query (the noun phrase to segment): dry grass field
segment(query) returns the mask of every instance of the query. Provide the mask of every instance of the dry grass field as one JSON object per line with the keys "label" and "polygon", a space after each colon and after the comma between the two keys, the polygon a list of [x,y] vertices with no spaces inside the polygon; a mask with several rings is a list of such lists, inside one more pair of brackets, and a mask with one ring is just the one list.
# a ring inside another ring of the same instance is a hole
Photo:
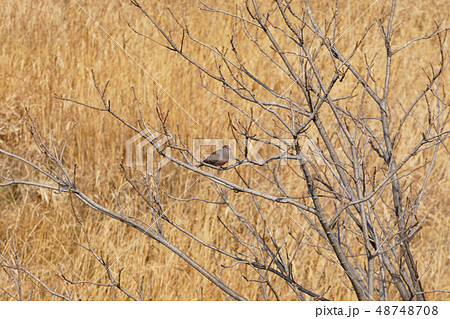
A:
{"label": "dry grass field", "polygon": [[[132,85],[144,106],[144,113],[150,124],[155,121],[156,93],[164,110],[170,110],[169,122],[189,141],[198,138],[232,138],[226,113],[234,110],[201,88],[198,71],[174,53],[138,36],[127,26],[127,22],[140,31],[159,38],[147,19],[127,1],[78,1],[83,10],[73,0],[58,1],[6,0],[0,12],[0,148],[37,161],[38,152],[25,124],[26,109],[36,118],[42,137],[61,146],[65,135],[74,129],[64,155],[67,168],[77,164],[78,188],[104,206],[116,210],[119,195],[122,212],[145,220],[147,212],[143,203],[139,202],[119,169],[119,159],[125,157],[125,142],[134,135],[110,115],[58,100],[52,96],[56,93],[95,105],[100,105],[90,73],[92,67],[99,82],[110,81],[108,97],[115,112],[134,123],[139,116],[131,89]],[[54,290],[85,300],[130,300],[117,290],[85,284],[74,286],[66,284],[59,275],[63,273],[71,279],[107,282],[103,268],[89,253],[73,242],[87,242],[74,214],[82,217],[93,247],[115,261],[112,270],[115,275],[122,269],[122,281],[128,290],[136,292],[136,278],[143,278],[145,300],[227,300],[225,294],[171,252],[131,228],[89,209],[71,196],[25,186],[0,187],[0,252],[7,257],[16,248],[22,264]],[[419,211],[420,218],[429,213],[423,228],[411,245],[425,290],[450,289],[450,209],[449,142],[440,151],[427,195]],[[192,33],[205,42],[219,46],[226,45],[233,27],[231,18],[200,11],[196,0],[163,1],[142,1],[144,5],[162,26],[176,34],[177,26],[166,9],[168,5],[176,16],[184,15]],[[422,70],[439,59],[437,40],[416,43],[394,60],[391,101],[409,104],[427,82]],[[202,239],[225,248],[230,244],[229,236],[216,217],[232,224],[233,220],[227,209],[196,202],[177,202],[166,198],[167,214],[178,223]],[[294,265],[297,280],[310,289],[322,292],[328,289],[327,298],[335,300],[354,300],[355,296],[341,280],[342,269],[321,257],[313,247],[305,246],[299,253],[299,262]],[[399,1],[396,16],[397,22],[404,21],[394,39],[399,44],[433,31],[434,23],[450,16],[447,0],[430,1]],[[390,1],[380,0],[363,14],[373,1],[339,1],[342,36],[337,44],[339,48],[352,47],[367,25],[389,12]],[[257,283],[246,281],[242,275],[253,278],[253,271],[243,266],[221,269],[222,279],[250,300],[263,300]],[[213,252],[194,242],[179,238],[176,231],[167,226],[165,235],[213,273],[217,266]],[[180,195],[197,180],[196,176],[170,164],[162,177],[163,186],[173,194]],[[370,55],[380,52],[374,64],[379,71],[376,77],[383,78],[383,42],[376,26],[368,35],[354,62],[364,68],[363,52]],[[274,204],[266,204],[275,233],[281,237],[288,231],[300,236],[304,231]],[[0,154],[0,174],[44,181],[35,172]],[[23,298],[35,300],[58,300],[26,275],[21,282]],[[281,89],[290,85],[289,81],[277,80],[259,54],[248,64],[261,67],[260,75]],[[215,192],[211,182],[200,178],[189,190],[188,195],[199,194],[214,199]],[[0,271],[0,300],[14,300],[7,292],[15,296],[14,284],[4,271]],[[213,57],[207,50],[188,42],[185,49],[198,59],[213,64]],[[317,19],[322,21],[331,14],[331,1],[312,1]],[[406,147],[420,134],[420,129],[411,122],[398,148]],[[282,300],[296,300],[296,295],[286,286],[275,280]],[[233,200],[240,201],[241,210],[248,205],[248,215],[254,211],[248,197],[233,194]],[[450,293],[436,292],[427,294],[428,300],[450,300]],[[232,2],[212,1],[233,11]],[[443,78],[448,90],[450,72],[446,70]],[[298,187],[295,177],[286,175],[285,179],[292,180],[292,188]],[[430,153],[422,153],[416,160],[421,162]],[[289,213],[303,225],[293,208]],[[424,107],[415,116],[425,115],[428,110]],[[217,263],[228,262],[218,257]],[[195,124],[187,113],[200,124]]]}

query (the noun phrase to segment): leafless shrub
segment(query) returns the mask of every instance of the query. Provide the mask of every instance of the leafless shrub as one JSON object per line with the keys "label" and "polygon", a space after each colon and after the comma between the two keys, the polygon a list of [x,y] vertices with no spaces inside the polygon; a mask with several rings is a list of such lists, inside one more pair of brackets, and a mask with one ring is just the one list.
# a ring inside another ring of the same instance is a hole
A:
{"label": "leafless shrub", "polygon": [[[325,258],[341,266],[346,278],[342,280],[359,300],[426,300],[421,281],[423,274],[418,268],[411,247],[412,240],[421,229],[426,216],[419,218],[419,207],[427,191],[428,182],[439,152],[448,136],[448,103],[441,77],[450,60],[444,46],[448,29],[437,24],[434,32],[397,46],[393,46],[392,37],[398,26],[394,21],[396,1],[392,1],[389,15],[367,28],[349,54],[335,44],[340,33],[337,5],[331,19],[321,26],[316,20],[307,0],[300,10],[289,1],[276,0],[270,9],[254,0],[248,1],[234,12],[224,11],[201,2],[201,9],[212,14],[232,16],[236,24],[227,49],[204,43],[191,32],[186,22],[173,16],[180,28],[179,37],[165,30],[139,2],[132,0],[132,4],[140,10],[159,33],[162,39],[150,37],[130,25],[134,32],[176,53],[199,69],[202,87],[235,109],[237,115],[229,116],[230,128],[236,141],[235,162],[223,168],[210,166],[204,169],[197,167],[200,161],[181,133],[167,123],[168,113],[157,107],[158,127],[151,127],[144,117],[138,94],[133,91],[140,118],[137,126],[129,122],[115,112],[107,96],[108,83],[103,86],[91,75],[102,105],[96,106],[59,95],[54,97],[100,112],[107,112],[121,123],[150,143],[159,155],[183,169],[201,175],[214,183],[219,199],[195,197],[183,198],[168,194],[161,195],[160,178],[165,169],[159,166],[137,178],[121,163],[123,174],[145,204],[153,219],[151,223],[105,208],[77,187],[76,170],[65,167],[63,159],[66,142],[60,150],[43,140],[33,119],[28,117],[29,129],[46,161],[39,164],[0,149],[0,153],[22,162],[37,170],[50,181],[46,184],[3,176],[2,186],[22,184],[35,186],[73,195],[90,208],[128,225],[171,250],[233,299],[246,300],[244,296],[231,288],[221,279],[220,268],[244,264],[254,270],[257,279],[244,278],[257,284],[266,299],[281,299],[273,278],[280,279],[293,290],[299,299],[327,300],[328,290],[314,291],[296,280],[293,271],[294,264],[303,262],[297,251],[303,245],[311,245]],[[234,242],[227,250],[204,241],[165,216],[163,195],[185,202],[202,201],[211,205],[226,206],[243,227],[237,229],[220,220]],[[428,39],[437,39],[441,62],[422,71],[428,80],[422,91],[411,102],[405,101],[400,105],[390,100],[393,65],[407,47]],[[312,244],[289,233],[281,240],[275,236],[273,226],[267,222],[268,207],[274,203],[281,207],[294,207],[320,239]],[[180,233],[230,260],[231,266],[220,265],[216,276],[165,237],[164,227],[175,227]],[[294,84],[288,91],[277,91],[269,79],[263,78],[245,62],[252,58],[241,54],[237,38],[243,34],[257,49],[254,54],[263,54],[275,72]],[[366,69],[359,69],[352,62],[368,32],[380,32],[385,44],[385,70],[374,69],[373,61],[366,55]],[[143,300],[142,292],[134,295],[121,285],[120,271],[117,278],[109,271],[109,262],[88,244],[85,248],[106,268],[110,282],[107,286],[116,288],[133,300]],[[214,56],[214,68],[191,56],[184,50],[187,41],[209,49]],[[396,151],[401,135],[411,121],[421,128],[421,135],[409,141],[409,152]],[[10,273],[20,294],[18,275],[13,270],[22,271],[37,280],[16,258],[10,259],[2,256],[1,266]],[[257,216],[249,219],[233,198],[246,195],[252,200]],[[264,144],[265,158],[257,161],[249,155],[254,142]],[[416,118],[414,109],[425,106],[429,109],[427,118]],[[296,176],[298,187],[291,188],[283,182],[286,175]],[[431,158],[411,166],[411,160],[425,151]],[[427,170],[424,177],[412,181],[408,179],[418,168]],[[256,109],[264,110],[271,119],[270,123],[253,114]],[[355,87],[344,95],[337,87],[351,82]],[[98,283],[72,280],[63,275],[63,279],[71,284]],[[224,170],[233,173],[236,180],[214,172]],[[419,185],[419,190],[404,196],[413,183]],[[395,118],[393,108],[401,108],[403,113],[399,120]],[[286,242],[288,237],[296,242],[293,249],[287,249]],[[53,291],[42,283],[50,293],[64,299],[72,299]],[[313,155],[309,156],[303,142],[307,141]],[[215,90],[212,83],[219,83],[223,90]]]}

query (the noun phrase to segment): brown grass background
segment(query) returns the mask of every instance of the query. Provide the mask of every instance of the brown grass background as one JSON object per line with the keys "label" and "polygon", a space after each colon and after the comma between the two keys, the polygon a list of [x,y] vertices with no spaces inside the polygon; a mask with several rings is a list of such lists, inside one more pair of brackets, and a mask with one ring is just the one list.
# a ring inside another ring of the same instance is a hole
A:
{"label": "brown grass background", "polygon": [[[159,38],[147,19],[126,1],[79,1],[80,5],[107,31],[114,41],[72,1],[21,1],[5,1],[0,12],[0,147],[31,159],[37,159],[37,151],[23,121],[26,107],[37,116],[40,132],[49,141],[52,135],[60,146],[64,136],[75,125],[65,159],[67,167],[78,165],[78,187],[106,208],[117,209],[117,193],[124,212],[143,219],[149,218],[144,205],[138,202],[118,168],[118,158],[125,156],[125,143],[133,134],[109,115],[53,99],[55,93],[100,106],[90,74],[93,67],[100,82],[110,81],[109,99],[114,110],[134,124],[139,115],[130,88],[135,87],[149,122],[154,122],[155,92],[160,96],[162,109],[171,111],[171,125],[177,124],[188,141],[194,138],[232,138],[225,114],[235,111],[200,88],[198,71],[178,56],[133,33],[127,26],[127,21],[140,31]],[[128,300],[124,295],[112,290],[85,285],[68,287],[57,274],[63,273],[74,279],[107,282],[100,264],[71,240],[86,242],[72,212],[82,216],[95,249],[109,255],[111,260],[117,260],[112,269],[115,274],[123,267],[122,280],[127,289],[134,292],[136,275],[144,276],[145,298],[151,300],[225,300],[225,295],[168,250],[127,227],[88,209],[75,200],[71,205],[70,196],[23,186],[0,188],[0,251],[7,256],[13,244],[20,249],[21,262],[53,289],[86,300]],[[422,279],[425,290],[450,289],[449,234],[450,216],[448,152],[440,151],[427,198],[423,201],[419,218],[430,212],[424,227],[412,244],[420,273],[427,270]],[[178,37],[177,27],[166,10],[168,6],[179,18],[183,13],[193,33],[205,42],[217,45],[227,44],[233,21],[228,17],[201,12],[196,1],[166,1],[144,1],[143,4],[159,23]],[[408,105],[424,86],[426,79],[421,69],[438,59],[437,40],[416,44],[394,59],[392,92],[390,102]],[[227,248],[231,241],[217,220],[217,215],[232,225],[238,225],[225,208],[196,203],[166,201],[169,216],[202,239]],[[315,249],[305,245],[301,250],[294,265],[297,282],[320,293],[331,287],[326,297],[336,300],[350,300],[356,297],[345,287],[342,269],[319,256]],[[393,42],[398,44],[433,31],[434,22],[449,16],[447,0],[432,1],[399,1],[395,21],[404,20]],[[373,1],[339,1],[342,34],[349,27],[338,43],[338,47],[348,51],[369,24],[388,13],[390,1],[379,1],[354,23]],[[252,269],[237,266],[220,270],[225,282],[251,300],[263,299],[258,284],[245,281],[240,274],[257,279]],[[166,236],[209,270],[217,272],[213,253],[192,241],[188,241],[166,226]],[[253,57],[246,62],[280,90],[289,86],[290,82],[276,76],[263,58],[253,53],[254,47],[241,40],[239,48]],[[374,27],[353,63],[363,68],[363,53],[370,55],[379,52],[375,65],[379,79],[383,77],[383,43],[378,30]],[[179,195],[198,178],[170,165],[163,176],[163,186],[175,195]],[[288,230],[301,237],[304,231],[276,206],[265,203],[276,236],[284,237]],[[43,181],[36,173],[1,155],[0,166],[2,174]],[[23,277],[23,295],[34,300],[55,300],[34,281]],[[212,184],[201,178],[184,196],[195,194],[217,198]],[[211,66],[212,53],[187,42],[186,51]],[[331,15],[330,1],[313,1],[316,18],[321,21]],[[398,148],[408,150],[409,142],[420,136],[420,129],[410,122],[407,131],[410,136],[403,136]],[[255,212],[248,197],[235,195],[233,199],[250,219]],[[281,298],[294,301],[296,295],[275,279]],[[13,282],[0,271],[0,287],[14,294]],[[427,293],[429,300],[449,300],[449,293]],[[177,105],[174,100],[201,123],[197,126]],[[412,165],[422,162],[430,154],[426,153],[414,159]],[[293,176],[285,176],[291,188],[298,187]],[[300,225],[305,224],[294,210],[288,210]],[[426,108],[422,106],[415,114],[419,118],[426,116]],[[215,1],[222,8],[233,10],[234,5]],[[13,300],[4,291],[0,291],[0,300]],[[447,70],[442,79],[449,84]],[[217,256],[219,263],[231,264]],[[126,54],[115,42],[126,48]],[[426,172],[418,171],[418,179]],[[162,86],[157,85],[148,74]]]}

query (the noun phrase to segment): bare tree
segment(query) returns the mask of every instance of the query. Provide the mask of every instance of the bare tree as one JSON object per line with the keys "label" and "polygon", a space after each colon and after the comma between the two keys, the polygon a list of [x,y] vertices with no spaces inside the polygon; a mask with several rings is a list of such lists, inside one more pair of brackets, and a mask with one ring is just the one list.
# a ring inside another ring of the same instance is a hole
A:
{"label": "bare tree", "polygon": [[[235,244],[226,249],[204,241],[180,226],[164,214],[164,202],[161,198],[160,179],[165,170],[159,165],[139,178],[130,174],[124,164],[120,165],[125,177],[146,205],[153,219],[152,224],[106,208],[77,188],[76,171],[63,166],[63,155],[66,144],[59,151],[42,139],[34,120],[28,119],[29,129],[47,162],[41,165],[1,149],[0,153],[22,162],[38,171],[49,180],[47,184],[1,176],[5,180],[0,186],[20,184],[31,185],[73,195],[90,208],[132,227],[171,250],[233,299],[245,300],[241,293],[230,288],[218,275],[205,268],[164,236],[164,228],[169,226],[233,262],[246,265],[255,271],[257,284],[266,299],[281,299],[273,278],[280,279],[293,290],[299,299],[327,300],[327,290],[317,292],[294,279],[293,266],[302,258],[296,254],[300,246],[312,244],[290,234],[296,244],[294,249],[286,249],[287,236],[282,242],[274,236],[272,226],[267,221],[267,207],[273,203],[294,208],[310,226],[320,240],[312,246],[324,257],[340,266],[346,278],[345,283],[359,300],[425,300],[420,271],[410,247],[412,240],[421,229],[426,216],[419,218],[419,208],[428,188],[428,183],[439,151],[449,152],[443,143],[449,135],[448,124],[449,110],[441,77],[450,60],[444,45],[448,29],[438,24],[432,33],[409,41],[399,46],[393,46],[392,37],[398,26],[395,22],[396,0],[392,1],[389,14],[367,28],[350,53],[345,53],[336,43],[340,33],[338,8],[335,4],[332,17],[322,25],[317,21],[307,0],[301,6],[290,1],[277,0],[269,5],[250,0],[231,13],[201,2],[201,9],[208,14],[225,15],[235,19],[234,33],[230,35],[227,49],[204,43],[191,32],[186,21],[170,13],[180,27],[179,38],[164,29],[139,1],[131,0],[132,4],[146,16],[163,39],[152,38],[130,25],[135,33],[173,51],[198,69],[203,88],[235,109],[237,115],[229,117],[230,129],[236,141],[235,162],[223,168],[205,164],[206,169],[197,167],[202,161],[179,132],[168,124],[168,113],[156,108],[160,126],[151,127],[144,117],[138,94],[133,91],[140,118],[137,125],[129,122],[115,112],[107,94],[108,82],[102,87],[92,72],[93,82],[101,102],[100,107],[60,95],[54,97],[100,112],[107,112],[121,123],[150,143],[159,155],[182,169],[201,175],[214,183],[219,199],[194,197],[180,198],[168,193],[164,195],[185,202],[197,201],[228,207],[245,230],[238,230],[220,220]],[[400,104],[390,99],[393,60],[416,42],[437,38],[440,62],[422,71],[428,82],[412,102],[404,101]],[[242,33],[257,50],[251,54],[262,54],[276,73],[293,83],[289,91],[282,92],[245,62],[253,57],[245,56],[237,39]],[[369,32],[379,32],[384,40],[385,70],[374,69],[372,58],[365,56],[366,66],[361,70],[352,61]],[[422,135],[410,141],[408,153],[398,151],[400,136],[410,121],[421,127]],[[187,41],[207,49],[214,55],[214,68],[186,53],[184,47]],[[257,214],[258,225],[248,218],[231,193],[241,196],[250,196]],[[426,168],[426,176],[412,181],[408,179],[419,167],[410,163],[421,152],[431,153],[431,159],[420,163],[420,168]],[[252,142],[264,145],[265,156],[261,161],[251,157]],[[27,271],[19,263],[3,256],[2,268]],[[128,292],[112,274],[108,273],[112,285],[133,299],[143,299]],[[421,105],[427,105],[428,118],[417,118],[413,111]],[[96,253],[90,245],[84,246],[108,270],[108,261]],[[284,180],[286,173],[296,177],[298,188],[289,187]],[[254,115],[255,108],[262,110],[272,119],[270,123]],[[342,95],[338,87],[347,83],[355,85],[349,94]],[[420,190],[405,200],[405,194],[414,182]],[[222,170],[232,171],[238,182],[214,172]],[[393,108],[404,112],[399,119],[394,116]],[[220,83],[222,90],[214,90],[210,83]],[[64,277],[71,284],[80,283]],[[377,80],[381,73],[383,81]]]}

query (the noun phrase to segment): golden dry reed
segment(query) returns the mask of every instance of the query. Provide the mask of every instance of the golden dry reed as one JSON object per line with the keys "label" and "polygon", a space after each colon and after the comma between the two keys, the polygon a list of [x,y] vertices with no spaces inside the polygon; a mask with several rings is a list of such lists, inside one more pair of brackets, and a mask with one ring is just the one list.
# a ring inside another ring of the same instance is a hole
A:
{"label": "golden dry reed", "polygon": [[[65,155],[65,165],[70,168],[77,162],[78,188],[106,207],[117,210],[119,198],[122,212],[149,221],[146,206],[139,201],[119,170],[118,159],[125,156],[125,142],[134,134],[109,115],[55,99],[51,96],[56,93],[98,106],[101,102],[95,92],[90,73],[92,67],[100,83],[111,80],[108,98],[115,112],[134,123],[139,115],[130,87],[134,86],[143,105],[146,119],[155,124],[156,93],[160,98],[163,111],[170,110],[170,125],[176,126],[189,142],[194,138],[232,138],[226,114],[235,111],[201,88],[197,69],[175,54],[133,33],[127,24],[162,41],[145,17],[127,1],[79,1],[80,5],[100,24],[102,29],[73,1],[43,1],[21,0],[4,2],[0,11],[0,147],[35,161],[38,153],[24,122],[25,108],[37,118],[38,128],[48,142],[52,138],[60,148],[66,134],[73,130]],[[82,218],[94,249],[114,262],[112,272],[116,275],[122,269],[122,282],[127,290],[136,293],[136,278],[143,279],[144,295],[146,300],[227,300],[225,294],[168,250],[128,227],[89,209],[69,195],[22,186],[0,188],[0,252],[9,258],[14,249],[18,250],[21,263],[54,290],[85,300],[129,300],[117,290],[87,285],[67,286],[58,274],[64,273],[71,280],[87,280],[108,283],[103,268],[91,254],[74,243],[86,244],[86,240],[74,214]],[[450,289],[449,236],[450,215],[448,154],[449,142],[439,155],[428,193],[422,204],[419,217],[429,214],[422,230],[411,244],[420,274],[426,271],[421,280],[425,290]],[[162,26],[179,38],[178,28],[166,10],[168,5],[177,17],[184,15],[192,33],[204,41],[216,45],[227,44],[234,22],[228,17],[199,11],[197,1],[166,1],[142,1],[144,5]],[[176,222],[206,241],[227,249],[234,244],[217,219],[217,215],[234,227],[240,226],[225,208],[205,204],[177,202],[166,199],[167,214]],[[394,61],[391,102],[409,104],[427,82],[422,70],[438,60],[437,40],[416,43]],[[294,268],[296,280],[304,286],[319,293],[329,290],[326,297],[335,300],[352,300],[356,297],[345,285],[346,280],[341,268],[321,257],[313,247],[304,245],[298,253]],[[256,279],[255,271],[247,267],[217,268],[219,264],[232,265],[230,261],[217,255],[217,264],[212,252],[165,226],[165,235],[183,250],[212,272],[220,270],[223,280],[249,300],[261,300],[263,296],[257,283],[246,281],[241,275]],[[403,23],[395,35],[394,43],[399,44],[432,31],[436,22],[448,16],[448,1],[398,1],[395,20]],[[342,36],[336,46],[351,49],[366,27],[389,12],[390,1],[380,0],[362,15],[373,1],[339,1]],[[212,198],[217,196],[211,183],[171,166],[161,179],[166,190],[180,196],[193,183],[185,198],[195,194]],[[353,62],[363,68],[363,53],[372,56],[379,51],[375,61],[376,77],[383,78],[384,45],[376,25],[368,36]],[[276,236],[284,237],[288,231],[298,237],[304,236],[303,230],[276,205],[265,204]],[[260,74],[280,90],[291,84],[276,80],[269,66],[240,35],[239,44],[250,68],[261,66]],[[0,155],[0,173],[40,181],[46,181],[28,168]],[[36,300],[58,300],[33,280],[21,274],[22,298]],[[0,275],[0,300],[14,300],[5,291],[18,298],[12,280],[2,271]],[[212,54],[188,41],[185,50],[210,66],[213,62]],[[317,19],[321,21],[331,15],[331,1],[312,1]],[[279,280],[273,279],[282,300],[295,300],[295,294]],[[412,122],[398,147],[408,149],[408,142],[421,132]],[[232,195],[249,217],[255,211],[250,201],[244,196]],[[449,300],[449,294],[437,292],[426,294],[429,300]],[[211,1],[222,8],[232,10],[235,5],[222,1]],[[306,225],[293,209],[288,211],[299,224]],[[415,115],[423,119],[427,111],[423,106]],[[418,157],[412,165],[426,160],[426,153]],[[295,178],[287,176],[293,187],[297,187]],[[186,112],[201,124],[196,125]],[[443,77],[449,85],[447,70]]]}

